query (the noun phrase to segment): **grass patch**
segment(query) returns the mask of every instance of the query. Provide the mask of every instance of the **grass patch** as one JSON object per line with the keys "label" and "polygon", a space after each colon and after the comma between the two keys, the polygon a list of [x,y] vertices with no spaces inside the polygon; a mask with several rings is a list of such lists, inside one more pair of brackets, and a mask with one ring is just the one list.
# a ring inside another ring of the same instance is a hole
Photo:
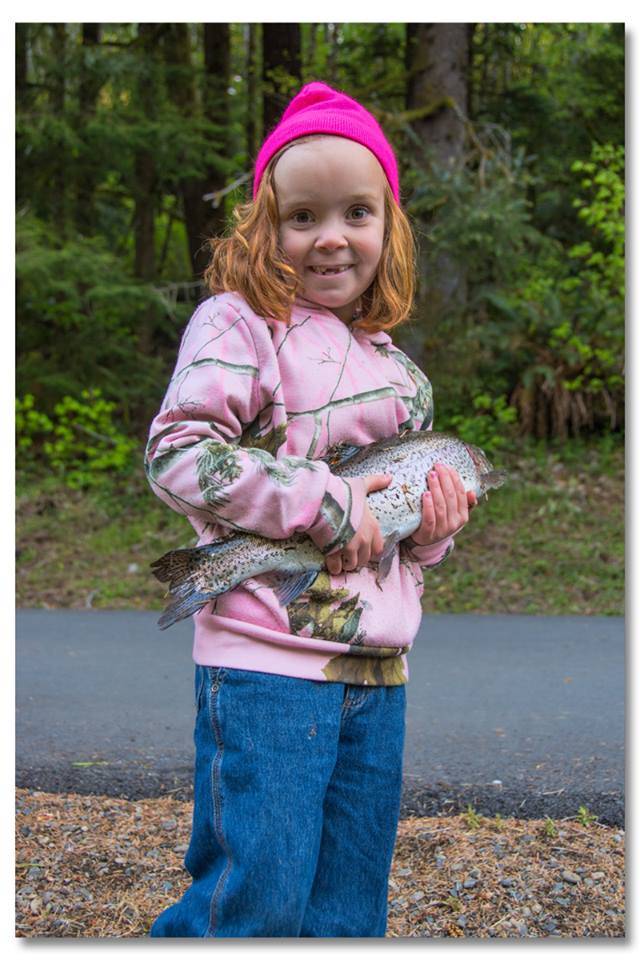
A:
{"label": "grass patch", "polygon": [[[445,565],[426,572],[423,605],[425,612],[620,615],[624,614],[624,448],[608,437],[596,442],[571,442],[558,447],[529,444],[494,458],[497,465],[509,470],[509,482],[474,509],[469,524],[456,538],[456,549]],[[17,606],[128,609],[163,609],[165,588],[151,575],[149,564],[168,549],[195,545],[197,538],[189,522],[154,496],[141,473],[98,491],[80,492],[67,489],[51,478],[35,481],[19,477],[17,487]]]}
{"label": "grass patch", "polygon": [[573,442],[556,449],[530,446],[500,457],[500,462],[509,472],[509,482],[474,510],[469,523],[456,539],[456,550],[445,564],[425,574],[424,609],[435,612],[613,615],[624,614],[624,448],[603,441],[589,444]]}

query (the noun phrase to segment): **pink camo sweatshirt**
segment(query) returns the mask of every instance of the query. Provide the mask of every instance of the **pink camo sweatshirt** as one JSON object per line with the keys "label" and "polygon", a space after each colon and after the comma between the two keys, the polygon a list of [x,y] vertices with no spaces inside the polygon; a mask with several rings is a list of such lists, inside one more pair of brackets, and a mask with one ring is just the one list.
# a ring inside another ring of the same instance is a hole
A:
{"label": "pink camo sweatshirt", "polygon": [[[433,417],[432,389],[427,378],[386,332],[366,333],[346,325],[328,309],[296,300],[289,325],[256,314],[239,293],[225,293],[209,298],[196,309],[183,334],[174,372],[159,412],[151,424],[144,465],[151,488],[170,507],[190,519],[201,545],[234,531],[256,533],[275,540],[303,531],[324,551],[345,546],[357,531],[364,509],[364,482],[359,478],[339,479],[320,458],[336,443],[364,445],[408,429],[431,429]],[[194,617],[193,659],[197,664],[245,669],[315,680],[370,685],[399,685],[409,680],[407,657],[421,621],[422,569],[442,563],[454,547],[452,537],[420,549],[401,542],[382,589],[375,583],[376,565],[334,576],[323,570],[311,587],[288,606],[281,606],[264,575],[251,578],[205,606]]]}

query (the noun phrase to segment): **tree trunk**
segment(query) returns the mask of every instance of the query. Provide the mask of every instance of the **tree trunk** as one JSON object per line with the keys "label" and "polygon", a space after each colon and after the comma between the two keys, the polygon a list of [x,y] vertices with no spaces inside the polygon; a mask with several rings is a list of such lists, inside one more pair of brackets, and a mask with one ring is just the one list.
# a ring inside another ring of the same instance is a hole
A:
{"label": "tree trunk", "polygon": [[16,59],[15,72],[16,94],[16,102],[19,109],[27,109],[29,105],[29,89],[27,80],[28,74],[28,37],[29,23],[16,23]]}
{"label": "tree trunk", "polygon": [[[432,108],[412,124],[425,150],[416,155],[414,162],[436,168],[460,168],[464,161],[465,127],[463,122],[468,112],[468,81],[471,33],[470,25],[463,23],[407,23],[406,65],[407,69],[406,109]],[[436,328],[443,320],[459,316],[467,300],[467,283],[464,265],[443,252],[435,256],[426,249],[423,240],[419,261],[420,284],[418,298],[421,316]]]}
{"label": "tree trunk", "polygon": [[[32,102],[32,92],[28,83],[28,67],[29,23],[16,23],[16,66],[15,70],[16,98],[16,114],[23,114],[29,112]],[[23,137],[20,131],[18,123],[16,123],[17,128],[16,135],[16,204],[18,208],[30,201],[30,190],[28,168],[25,162]]]}
{"label": "tree trunk", "polygon": [[264,23],[262,27],[264,132],[267,136],[278,122],[291,96],[298,91],[301,84],[302,71],[301,66],[301,40],[299,23]]}
{"label": "tree trunk", "polygon": [[314,78],[315,61],[317,42],[317,32],[320,25],[316,23],[310,23],[308,28],[309,32],[308,37],[308,43],[306,57],[306,61],[304,69],[304,77]]}
{"label": "tree trunk", "polygon": [[194,234],[196,238],[192,253],[192,261],[194,278],[200,279],[209,261],[209,255],[205,240],[224,231],[225,223],[225,205],[223,201],[216,209],[202,199],[202,195],[222,189],[226,184],[227,166],[231,157],[230,119],[229,98],[227,92],[231,78],[231,28],[229,23],[206,23],[204,29],[206,94],[204,99],[206,119],[219,129],[216,145],[216,152],[223,160],[224,164],[210,165],[205,180],[200,182],[194,215]]}
{"label": "tree trunk", "polygon": [[[219,168],[210,163],[205,176],[184,178],[179,181],[179,190],[183,208],[193,279],[200,280],[209,260],[206,242],[208,237],[223,230],[225,221],[223,204],[214,209],[202,196],[225,187],[224,163]],[[230,25],[226,23],[204,23],[204,86],[202,98],[204,117],[217,128],[215,150],[225,161],[228,157],[228,133],[229,119],[227,90],[230,80]],[[164,41],[169,96],[187,123],[197,115],[198,109],[191,59],[191,45],[187,25],[183,23],[167,24]]]}
{"label": "tree trunk", "polygon": [[338,26],[334,23],[326,24],[325,37],[328,49],[327,56],[327,77],[330,85],[334,85],[336,81],[337,38]]}
{"label": "tree trunk", "polygon": [[[100,23],[84,23],[82,27],[82,58],[78,91],[80,137],[84,128],[93,116],[102,82],[96,72],[91,55],[100,42]],[[95,232],[96,222],[94,196],[96,183],[90,159],[84,157],[78,170],[76,184],[75,221],[80,234],[89,235]]]}
{"label": "tree trunk", "polygon": [[259,112],[257,61],[258,49],[258,32],[259,28],[257,24],[249,23],[248,27],[247,48],[247,67],[246,71],[247,81],[247,98],[246,135],[248,159],[251,166],[254,164],[261,140],[261,133],[262,129]]}
{"label": "tree trunk", "polygon": [[[52,117],[64,118],[66,90],[66,46],[67,40],[66,27],[65,23],[52,23],[51,50],[53,61],[56,65],[51,75],[49,89],[49,102]],[[67,232],[67,202],[68,194],[66,182],[66,161],[61,148],[53,162],[51,189],[52,220],[58,240],[64,240]]]}
{"label": "tree trunk", "polygon": [[[155,217],[157,202],[157,176],[153,150],[148,146],[139,146],[134,153],[134,187],[133,192],[135,205],[134,216],[135,247],[134,272],[136,277],[151,284],[155,277]],[[137,28],[140,53],[140,72],[136,94],[142,112],[147,119],[152,119],[156,116],[155,77],[155,55],[160,25],[151,23],[139,23]],[[151,353],[154,339],[155,313],[150,307],[141,320],[138,341],[139,350],[146,355]]]}
{"label": "tree trunk", "polygon": [[[434,105],[434,111],[414,122],[413,126],[423,142],[433,153],[438,163],[444,166],[458,166],[462,159],[465,131],[458,110],[466,117],[468,113],[468,76],[470,56],[469,25],[464,23],[407,24],[408,56],[410,74],[407,85],[407,109]],[[454,100],[457,110],[448,104]]]}

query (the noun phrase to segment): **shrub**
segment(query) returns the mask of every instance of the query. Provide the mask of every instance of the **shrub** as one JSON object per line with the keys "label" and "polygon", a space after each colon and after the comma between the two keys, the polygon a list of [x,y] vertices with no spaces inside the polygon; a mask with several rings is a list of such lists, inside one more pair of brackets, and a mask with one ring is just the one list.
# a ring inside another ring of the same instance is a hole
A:
{"label": "shrub", "polygon": [[17,449],[19,457],[19,466],[26,472],[42,473],[45,467],[55,473],[69,488],[80,489],[101,485],[110,476],[128,474],[136,466],[134,451],[138,450],[138,442],[120,433],[112,418],[116,404],[103,398],[100,389],[81,390],[80,399],[67,395],[54,406],[52,417],[36,409],[33,394],[27,394],[16,402]]}

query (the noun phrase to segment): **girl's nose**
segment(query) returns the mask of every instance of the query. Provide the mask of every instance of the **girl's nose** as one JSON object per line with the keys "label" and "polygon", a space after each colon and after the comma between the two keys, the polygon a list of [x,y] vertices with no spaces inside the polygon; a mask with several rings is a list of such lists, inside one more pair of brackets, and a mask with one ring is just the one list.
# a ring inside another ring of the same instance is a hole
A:
{"label": "girl's nose", "polygon": [[347,246],[348,242],[342,233],[337,228],[328,226],[321,230],[319,235],[316,239],[314,246],[320,249],[335,250]]}

